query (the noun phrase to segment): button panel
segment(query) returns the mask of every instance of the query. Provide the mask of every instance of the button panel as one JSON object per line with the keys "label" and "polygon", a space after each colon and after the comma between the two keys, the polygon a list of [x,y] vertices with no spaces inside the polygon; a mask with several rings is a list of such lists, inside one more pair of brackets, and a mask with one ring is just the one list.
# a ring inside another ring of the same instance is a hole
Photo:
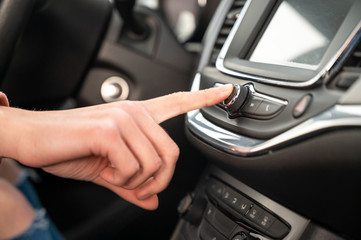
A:
{"label": "button panel", "polygon": [[[241,221],[247,224],[252,228],[256,228],[261,232],[273,238],[281,238],[288,234],[290,228],[288,224],[283,220],[252,199],[251,199],[229,186],[214,178],[210,178],[207,183],[206,190],[211,199],[217,202],[217,205],[235,217],[239,221]],[[211,220],[208,218],[212,217],[215,211],[219,211],[214,207],[210,207],[205,214],[206,219]]]}
{"label": "button panel", "polygon": [[[269,119],[275,117],[288,103],[287,101],[260,93],[256,91],[253,84],[249,84],[241,85],[235,84],[232,94],[221,104],[219,106],[226,110],[230,118],[234,118],[242,116],[246,116],[251,118],[260,119]],[[220,83],[216,83],[215,86],[220,86]]]}

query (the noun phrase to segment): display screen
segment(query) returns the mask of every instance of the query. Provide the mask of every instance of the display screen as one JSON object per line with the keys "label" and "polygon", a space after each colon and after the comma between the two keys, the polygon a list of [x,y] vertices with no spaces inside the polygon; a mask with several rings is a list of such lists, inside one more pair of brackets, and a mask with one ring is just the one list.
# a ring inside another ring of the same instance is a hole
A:
{"label": "display screen", "polygon": [[316,69],[320,63],[330,43],[336,34],[355,0],[284,0],[279,6],[253,51],[250,55],[249,60],[255,62],[272,64],[310,69]]}

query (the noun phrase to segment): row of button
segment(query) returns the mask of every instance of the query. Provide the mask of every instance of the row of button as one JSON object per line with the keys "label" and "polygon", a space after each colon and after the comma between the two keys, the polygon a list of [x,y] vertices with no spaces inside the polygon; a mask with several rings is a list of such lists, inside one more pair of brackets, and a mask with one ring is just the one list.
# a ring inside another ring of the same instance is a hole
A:
{"label": "row of button", "polygon": [[284,105],[273,101],[250,94],[250,95],[247,100],[247,101],[244,105],[241,110],[242,113],[247,114],[254,116],[254,118],[259,118],[257,117],[266,118],[271,117],[279,112],[284,106]]}
{"label": "row of button", "polygon": [[252,226],[273,237],[278,238],[284,236],[289,232],[289,227],[281,221],[258,204],[239,193],[232,188],[213,178],[211,178],[207,185],[207,192],[217,200],[221,203],[225,204],[235,211],[243,220],[248,220],[247,222],[255,223]]}

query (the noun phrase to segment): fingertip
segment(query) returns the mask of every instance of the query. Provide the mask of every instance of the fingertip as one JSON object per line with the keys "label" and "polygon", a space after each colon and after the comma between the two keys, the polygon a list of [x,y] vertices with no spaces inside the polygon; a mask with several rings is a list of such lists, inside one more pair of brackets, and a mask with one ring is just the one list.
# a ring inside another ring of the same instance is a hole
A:
{"label": "fingertip", "polygon": [[157,194],[153,194],[149,196],[148,197],[141,200],[142,199],[137,199],[142,203],[137,205],[145,209],[150,210],[154,210],[158,209],[159,205],[159,200]]}
{"label": "fingertip", "polygon": [[211,106],[215,104],[217,104],[221,102],[231,95],[231,94],[233,90],[233,85],[231,84],[224,84],[210,88],[202,90],[200,91],[204,91],[209,97],[206,99],[208,100],[206,104],[208,104],[205,106]]}
{"label": "fingertip", "polygon": [[138,199],[142,201],[147,199],[155,195],[156,194],[147,194],[143,195],[137,196]]}
{"label": "fingertip", "polygon": [[233,84],[225,84],[223,85],[222,85],[218,87],[216,87],[219,92],[220,93],[225,96],[227,97],[232,93],[233,89]]}
{"label": "fingertip", "polygon": [[104,179],[100,177],[99,177],[93,182],[108,189],[112,191],[116,194],[121,197],[125,200],[144,209],[149,210],[155,210],[158,208],[159,204],[159,200],[157,194],[154,194],[143,200],[140,200],[137,196],[137,194],[136,194],[138,190],[128,190],[121,187],[116,186],[108,182]]}

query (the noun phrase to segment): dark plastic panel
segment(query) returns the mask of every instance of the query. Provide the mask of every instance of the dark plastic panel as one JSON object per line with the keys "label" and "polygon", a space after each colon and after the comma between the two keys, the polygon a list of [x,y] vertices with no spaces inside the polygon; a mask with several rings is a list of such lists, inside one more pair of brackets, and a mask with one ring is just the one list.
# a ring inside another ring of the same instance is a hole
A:
{"label": "dark plastic panel", "polygon": [[361,211],[359,204],[361,200],[361,188],[357,187],[361,180],[361,163],[360,159],[361,151],[359,144],[361,137],[361,130],[357,128],[351,129],[341,129],[318,135],[293,145],[287,148],[272,152],[266,155],[250,158],[244,158],[230,155],[215,149],[204,143],[187,131],[189,139],[207,158],[242,182],[288,208],[304,216],[322,224],[327,228],[342,236],[353,239],[359,239],[359,218]]}
{"label": "dark plastic panel", "polygon": [[[109,39],[105,39],[93,64],[82,85],[78,99],[81,105],[90,105],[103,103],[100,94],[100,88],[102,83],[106,78],[114,75],[123,77],[128,83],[130,87],[129,100],[138,100],[147,99],[170,93],[177,91],[183,91],[189,88],[192,72],[195,65],[195,56],[185,50],[178,42],[170,30],[156,13],[145,9],[139,9],[147,21],[152,23],[150,44],[146,41],[124,41],[124,36],[121,36],[120,40]],[[139,45],[143,46],[149,45],[147,48],[140,48]],[[150,46],[153,48],[149,51]]]}
{"label": "dark plastic panel", "polygon": [[4,0],[0,2],[0,54],[0,83],[11,59],[12,53],[16,45],[17,41],[33,10],[35,4],[35,0],[30,0],[26,1],[20,0]]}
{"label": "dark plastic panel", "polygon": [[6,76],[1,87],[2,91],[6,92],[12,104],[17,106],[33,108],[35,106],[46,106],[65,99],[75,94],[88,67],[101,41],[110,18],[111,6],[109,1],[101,0],[50,0],[46,5],[31,16],[30,20],[20,41],[14,54],[13,59]]}
{"label": "dark plastic panel", "polygon": [[[226,111],[216,106],[205,108],[201,110],[205,117],[209,120],[219,125],[232,131],[256,138],[265,139],[270,138],[304,121],[309,118],[322,112],[336,104],[342,93],[337,91],[331,91],[324,86],[320,86],[316,88],[308,89],[292,89],[269,86],[264,84],[253,82],[255,88],[257,92],[277,98],[288,101],[288,105],[282,110],[282,112],[272,119],[264,120],[254,119],[244,116],[233,119],[228,118]],[[231,77],[223,74],[214,68],[207,67],[202,71],[201,89],[211,87],[216,83],[229,83],[242,85],[251,82],[244,80]],[[312,102],[306,112],[301,117],[297,118],[293,117],[293,108],[297,103],[305,94],[309,94],[315,96]]]}

